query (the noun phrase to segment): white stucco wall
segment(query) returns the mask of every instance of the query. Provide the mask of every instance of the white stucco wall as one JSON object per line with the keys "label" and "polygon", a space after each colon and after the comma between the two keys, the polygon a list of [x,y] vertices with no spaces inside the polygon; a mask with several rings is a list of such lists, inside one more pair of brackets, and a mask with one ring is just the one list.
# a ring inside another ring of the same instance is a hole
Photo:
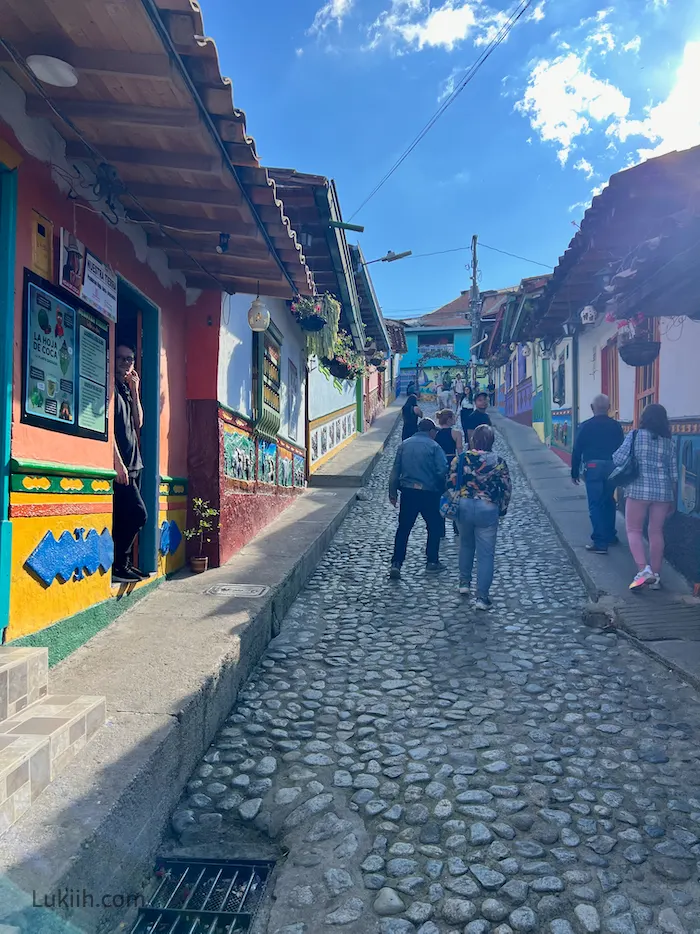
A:
{"label": "white stucco wall", "polygon": [[700,417],[700,322],[683,319],[661,318],[659,322],[661,345],[659,361],[659,400],[666,408],[670,418]]}
{"label": "white stucco wall", "polygon": [[[220,332],[218,378],[218,401],[245,416],[253,417],[252,389],[252,360],[253,334],[248,325],[247,316],[254,295],[222,295],[222,315]],[[282,334],[281,363],[281,422],[280,435],[301,447],[305,447],[305,359],[303,334],[291,315],[287,305],[282,299],[262,297],[270,312],[272,321]],[[296,411],[290,414],[288,386],[290,360],[297,369],[299,387]]]}
{"label": "white stucco wall", "polygon": [[338,391],[332,378],[326,377],[319,369],[317,359],[312,359],[309,363],[310,367],[309,380],[309,420],[313,421],[354,404],[356,400],[355,382],[343,381],[342,386],[342,392]]}

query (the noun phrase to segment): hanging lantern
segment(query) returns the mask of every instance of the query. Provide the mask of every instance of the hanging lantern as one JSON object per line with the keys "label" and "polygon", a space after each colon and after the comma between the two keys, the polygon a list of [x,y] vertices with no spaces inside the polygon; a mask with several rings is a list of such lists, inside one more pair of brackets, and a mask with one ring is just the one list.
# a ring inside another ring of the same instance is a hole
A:
{"label": "hanging lantern", "polygon": [[522,353],[523,357],[529,357],[531,354],[531,348],[529,343],[527,343],[522,346]]}
{"label": "hanging lantern", "polygon": [[271,320],[269,311],[260,297],[259,292],[259,285],[258,287],[258,295],[251,304],[248,313],[248,322],[250,327],[253,332],[263,332],[267,330]]}
{"label": "hanging lantern", "polygon": [[597,317],[597,311],[593,306],[587,305],[580,311],[580,320],[583,325],[590,325],[595,324]]}

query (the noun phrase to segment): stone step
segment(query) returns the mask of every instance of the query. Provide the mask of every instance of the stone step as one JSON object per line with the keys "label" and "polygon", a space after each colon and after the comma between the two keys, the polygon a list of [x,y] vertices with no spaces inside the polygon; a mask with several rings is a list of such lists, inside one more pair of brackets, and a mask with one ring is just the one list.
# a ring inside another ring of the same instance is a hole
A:
{"label": "stone step", "polygon": [[105,720],[105,697],[70,695],[48,695],[41,700],[19,711],[12,717],[0,723],[0,835],[21,817],[46,787],[84,747]]}
{"label": "stone step", "polygon": [[48,692],[48,649],[15,647],[10,645],[0,647],[0,723],[43,698]]}

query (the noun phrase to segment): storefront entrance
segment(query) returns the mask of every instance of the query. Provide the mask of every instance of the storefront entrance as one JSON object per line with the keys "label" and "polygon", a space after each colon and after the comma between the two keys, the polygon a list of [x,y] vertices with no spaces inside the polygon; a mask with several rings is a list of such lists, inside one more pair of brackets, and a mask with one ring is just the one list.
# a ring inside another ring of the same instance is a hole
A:
{"label": "storefront entrance", "polygon": [[11,524],[9,520],[9,481],[12,403],[14,330],[14,274],[15,252],[16,184],[16,173],[0,160],[0,484],[0,644],[8,622],[11,569]]}
{"label": "storefront entrance", "polygon": [[160,482],[159,457],[160,387],[160,310],[129,283],[119,277],[118,286],[118,311],[115,348],[122,343],[135,349],[135,367],[140,377],[144,423],[140,433],[140,449],[144,466],[141,479],[141,492],[148,514],[147,523],[138,537],[134,550],[133,560],[143,571],[152,573],[157,571],[157,538]]}

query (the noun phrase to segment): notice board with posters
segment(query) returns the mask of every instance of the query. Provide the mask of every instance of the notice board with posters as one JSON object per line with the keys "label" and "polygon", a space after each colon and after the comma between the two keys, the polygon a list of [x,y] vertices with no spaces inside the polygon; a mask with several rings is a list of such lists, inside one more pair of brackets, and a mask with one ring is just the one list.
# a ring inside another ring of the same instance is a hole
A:
{"label": "notice board with posters", "polygon": [[42,428],[94,439],[107,440],[108,434],[107,412],[109,383],[109,323],[76,299],[69,299],[65,292],[25,269],[24,295],[22,421]]}

